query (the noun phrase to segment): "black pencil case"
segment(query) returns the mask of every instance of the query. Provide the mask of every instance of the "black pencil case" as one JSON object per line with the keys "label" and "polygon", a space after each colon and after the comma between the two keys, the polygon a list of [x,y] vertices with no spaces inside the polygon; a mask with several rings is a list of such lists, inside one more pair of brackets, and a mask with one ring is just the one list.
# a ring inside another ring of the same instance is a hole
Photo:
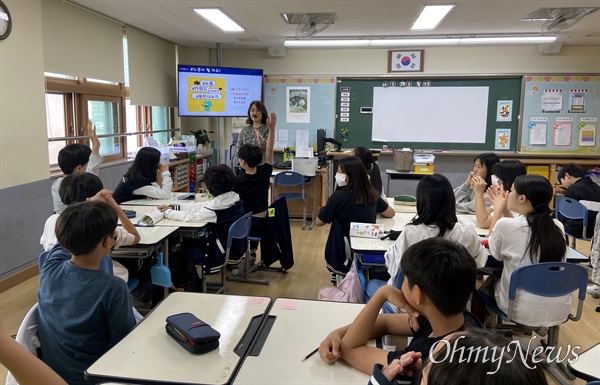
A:
{"label": "black pencil case", "polygon": [[177,341],[180,345],[190,352],[196,354],[204,354],[218,348],[219,344],[220,333],[207,324],[190,313],[181,313],[167,317],[165,326],[167,334]]}

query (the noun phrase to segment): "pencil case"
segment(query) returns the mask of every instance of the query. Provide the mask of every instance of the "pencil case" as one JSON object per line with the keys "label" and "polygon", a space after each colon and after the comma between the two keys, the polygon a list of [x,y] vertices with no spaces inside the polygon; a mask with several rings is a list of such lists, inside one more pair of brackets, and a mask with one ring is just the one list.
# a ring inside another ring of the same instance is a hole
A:
{"label": "pencil case", "polygon": [[397,205],[401,205],[416,206],[416,199],[414,196],[406,195],[398,195],[394,197],[394,204]]}
{"label": "pencil case", "polygon": [[220,333],[207,324],[190,313],[181,313],[167,317],[165,326],[167,334],[170,336],[184,348],[188,351],[194,354],[204,354],[218,348],[219,344]]}

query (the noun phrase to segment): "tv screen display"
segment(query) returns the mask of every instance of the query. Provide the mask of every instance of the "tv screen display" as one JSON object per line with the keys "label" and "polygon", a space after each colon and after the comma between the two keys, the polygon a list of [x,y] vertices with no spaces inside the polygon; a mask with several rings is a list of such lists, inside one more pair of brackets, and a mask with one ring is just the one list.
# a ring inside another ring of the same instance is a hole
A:
{"label": "tv screen display", "polygon": [[220,117],[235,117],[246,116],[250,103],[255,100],[261,100],[262,92],[263,70],[189,65],[178,65],[178,98],[179,116],[190,117],[194,116],[203,117],[209,116]]}

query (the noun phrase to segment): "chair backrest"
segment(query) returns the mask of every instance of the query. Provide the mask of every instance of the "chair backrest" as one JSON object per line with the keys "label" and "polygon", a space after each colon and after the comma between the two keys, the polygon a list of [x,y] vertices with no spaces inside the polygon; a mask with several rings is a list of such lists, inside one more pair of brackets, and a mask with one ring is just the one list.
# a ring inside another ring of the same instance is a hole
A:
{"label": "chair backrest", "polygon": [[559,199],[556,205],[556,215],[558,219],[559,214],[564,217],[568,219],[579,219],[583,221],[584,230],[588,224],[588,209],[582,204],[578,201],[572,198],[564,197]]}
{"label": "chair backrest", "polygon": [[250,231],[252,218],[252,214],[253,213],[249,212],[234,222],[230,227],[228,233],[226,245],[226,255],[225,264],[229,260],[232,244],[234,239],[239,239],[244,240],[243,245],[244,248],[243,253],[247,252],[248,244],[247,239]]}
{"label": "chair backrest", "polygon": [[581,312],[584,299],[585,300],[588,276],[587,271],[584,267],[575,264],[564,262],[547,262],[523,266],[517,269],[512,273],[510,282],[508,296],[510,301],[509,312],[508,316],[510,320],[512,308],[512,303],[516,297],[516,293],[517,289],[521,289],[539,296],[554,297],[566,295],[578,290],[579,305],[576,317],[569,316],[572,319],[579,319]]}
{"label": "chair backrest", "polygon": [[[38,357],[38,349],[41,347],[38,336],[39,317],[38,310],[38,305],[36,302],[25,316],[19,327],[15,340],[28,351],[35,356]],[[18,385],[16,380],[9,371],[6,380],[6,385]]]}
{"label": "chair backrest", "polygon": [[292,186],[301,185],[303,190],[305,186],[305,179],[303,175],[297,172],[291,171],[284,171],[286,172],[281,172],[275,175],[274,180],[274,188],[277,188],[277,185],[280,184],[284,186]]}

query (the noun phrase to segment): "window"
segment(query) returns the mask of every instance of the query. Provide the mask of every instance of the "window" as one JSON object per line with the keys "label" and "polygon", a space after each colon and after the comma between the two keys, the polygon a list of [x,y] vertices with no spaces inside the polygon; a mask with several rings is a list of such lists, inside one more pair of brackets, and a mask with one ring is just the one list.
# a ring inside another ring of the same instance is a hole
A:
{"label": "window", "polygon": [[140,135],[136,137],[132,136],[127,138],[128,148],[142,146],[144,137],[152,136],[160,145],[167,145],[174,134],[174,112],[172,107],[144,106],[137,106],[131,105],[128,98],[126,102],[127,108],[127,133],[152,131],[153,133],[145,135]]}

